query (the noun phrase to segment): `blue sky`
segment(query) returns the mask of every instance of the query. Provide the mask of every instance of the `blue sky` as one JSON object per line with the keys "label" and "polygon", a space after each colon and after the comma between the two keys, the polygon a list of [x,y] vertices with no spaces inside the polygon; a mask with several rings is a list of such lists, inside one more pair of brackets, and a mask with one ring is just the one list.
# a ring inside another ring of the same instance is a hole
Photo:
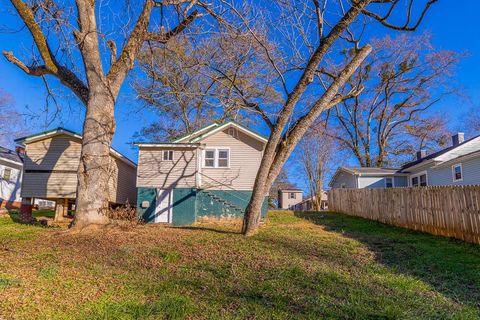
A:
{"label": "blue sky", "polygon": [[[480,2],[476,0],[455,1],[439,0],[431,9],[417,33],[427,31],[432,34],[432,40],[437,49],[445,49],[468,53],[467,57],[460,63],[456,77],[463,90],[464,97],[451,97],[441,102],[433,111],[450,119],[451,131],[469,131],[463,125],[468,112],[475,107],[480,107],[480,45],[479,23],[477,13],[480,8]],[[28,76],[6,61],[2,56],[0,60],[0,88],[6,91],[11,95],[18,110],[26,113],[30,110],[39,114],[45,105],[45,89],[41,79]],[[133,135],[152,120],[151,115],[143,113],[135,113],[135,101],[133,92],[129,91],[128,83],[125,83],[122,94],[116,108],[117,129],[112,146],[136,162],[137,151],[127,143],[132,140]],[[42,126],[41,118],[30,123],[40,130],[61,126],[81,133],[82,127],[83,109],[72,99],[60,99],[59,103],[63,109],[60,117],[46,128]],[[29,48],[31,42],[28,33],[0,33],[0,49],[17,52],[21,58],[21,53],[25,48]],[[2,7],[0,14],[0,25],[12,28],[20,26],[19,19],[8,14],[11,4],[5,0],[0,0]],[[382,27],[374,27],[373,32],[380,37],[388,31]],[[52,78],[53,89],[60,88]],[[303,185],[302,181],[297,181],[299,185]]]}

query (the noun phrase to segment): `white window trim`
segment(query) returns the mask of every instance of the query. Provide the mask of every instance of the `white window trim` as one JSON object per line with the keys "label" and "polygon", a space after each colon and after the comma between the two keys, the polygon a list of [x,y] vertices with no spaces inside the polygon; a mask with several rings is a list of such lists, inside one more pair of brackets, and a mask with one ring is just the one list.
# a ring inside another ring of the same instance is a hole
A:
{"label": "white window trim", "polygon": [[[162,160],[165,161],[174,161],[175,157],[175,155],[174,157],[175,153],[174,150],[163,150],[162,153]],[[165,152],[169,152],[168,153],[172,152],[172,159],[165,159]]]}
{"label": "white window trim", "polygon": [[[462,163],[458,163],[460,164],[456,164],[452,165],[452,178],[453,182],[458,182],[463,181],[463,168]],[[456,167],[460,167],[461,178],[460,179],[456,179],[455,176],[455,169]]]}
{"label": "white window trim", "polygon": [[[202,168],[211,169],[228,169],[230,168],[231,160],[231,151],[230,147],[206,147],[202,152]],[[219,151],[222,150],[227,150],[228,152],[228,163],[227,167],[220,167],[218,166],[219,158]],[[214,165],[213,167],[207,166],[205,166],[205,154],[207,150],[214,150]]]}
{"label": "white window trim", "polygon": [[415,177],[418,177],[418,183],[419,183],[418,187],[421,187],[420,182],[420,176],[425,174],[426,178],[427,187],[431,185],[430,184],[428,178],[428,173],[425,169],[425,171],[422,171],[413,175],[410,175],[408,181],[409,187],[413,187],[412,183],[412,179]]}
{"label": "white window trim", "polygon": [[390,188],[395,188],[395,181],[394,177],[385,177],[384,182],[385,180],[385,188],[387,188],[387,179],[392,179],[392,187]]}

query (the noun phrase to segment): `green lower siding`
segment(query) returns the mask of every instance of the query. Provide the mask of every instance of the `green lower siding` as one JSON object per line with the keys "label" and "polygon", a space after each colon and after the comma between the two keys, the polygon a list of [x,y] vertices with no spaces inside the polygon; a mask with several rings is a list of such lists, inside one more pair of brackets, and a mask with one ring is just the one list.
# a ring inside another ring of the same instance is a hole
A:
{"label": "green lower siding", "polygon": [[[156,189],[150,188],[137,188],[137,214],[143,221],[148,222],[153,222],[155,217],[156,197]],[[148,203],[146,208],[142,208],[143,201]]]}
{"label": "green lower siding", "polygon": [[195,223],[196,219],[195,213],[196,211],[196,203],[197,189],[173,189],[173,199],[172,222],[173,225],[189,225]]}
{"label": "green lower siding", "polygon": [[[215,218],[224,218],[241,217],[247,205],[252,193],[251,191],[231,191],[209,190],[208,193],[201,190],[193,189],[182,189],[178,188],[173,190],[173,198],[172,225],[189,225],[195,223],[198,218],[212,217]],[[138,205],[137,210],[138,214],[146,223],[154,222],[155,210],[155,201],[156,189],[152,188],[138,188]],[[211,194],[240,209],[240,212],[212,199]],[[267,199],[265,200],[262,207],[262,217],[266,216],[268,205]],[[142,208],[142,204],[147,201],[149,206],[146,208]]]}

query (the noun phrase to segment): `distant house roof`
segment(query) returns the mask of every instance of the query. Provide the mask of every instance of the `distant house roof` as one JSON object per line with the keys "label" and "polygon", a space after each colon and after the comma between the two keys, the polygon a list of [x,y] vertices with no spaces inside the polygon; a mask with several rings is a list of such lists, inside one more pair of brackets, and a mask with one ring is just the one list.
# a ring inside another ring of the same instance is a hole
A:
{"label": "distant house roof", "polygon": [[[80,139],[82,139],[82,134],[60,127],[54,129],[34,134],[16,139],[15,140],[16,143],[23,145],[49,138],[58,135],[63,134]],[[132,166],[136,167],[136,163],[131,160],[113,148],[111,146],[110,150],[111,154],[122,161]]]}
{"label": "distant house roof", "polygon": [[23,160],[19,154],[15,151],[5,148],[0,146],[0,158],[6,160],[10,162],[13,162],[18,164],[23,165]]}
{"label": "distant house roof", "polygon": [[[404,171],[404,170],[415,166],[425,162],[429,160],[435,160],[441,156],[446,154],[450,152],[453,152],[459,149],[463,149],[468,145],[474,142],[480,142],[480,135],[477,135],[457,145],[453,145],[438,151],[430,154],[420,159],[415,160],[402,165],[401,170]],[[459,157],[465,155],[466,153],[455,155],[455,157]],[[478,150],[467,151],[467,153],[471,153],[477,151]],[[452,159],[444,159],[445,162]]]}
{"label": "distant house roof", "polygon": [[191,133],[178,138],[170,142],[136,142],[133,144],[143,147],[166,146],[180,145],[184,145],[194,146],[202,140],[207,137],[230,127],[234,127],[240,131],[264,143],[268,142],[268,138],[251,129],[239,124],[234,121],[230,121],[222,124],[215,122],[211,124],[201,128]]}
{"label": "distant house roof", "polygon": [[367,167],[341,167],[336,171],[343,171],[352,174],[362,176],[366,176],[383,175],[387,174],[391,175],[398,174],[402,174],[400,173],[398,168],[387,168]]}
{"label": "distant house roof", "polygon": [[329,186],[332,187],[334,182],[339,174],[345,173],[356,176],[374,177],[377,176],[402,176],[407,175],[402,172],[397,168],[388,168],[366,167],[339,167],[334,174],[330,181]]}
{"label": "distant house roof", "polygon": [[286,191],[286,192],[290,191],[299,192],[303,192],[303,190],[299,188],[293,187],[283,187],[285,188],[280,188],[277,190],[282,191]]}

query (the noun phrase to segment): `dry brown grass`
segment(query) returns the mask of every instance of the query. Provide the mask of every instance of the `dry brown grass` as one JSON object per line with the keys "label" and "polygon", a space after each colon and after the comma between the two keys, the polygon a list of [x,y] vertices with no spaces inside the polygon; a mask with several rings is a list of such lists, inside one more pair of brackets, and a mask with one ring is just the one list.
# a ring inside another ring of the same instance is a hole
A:
{"label": "dry brown grass", "polygon": [[[268,319],[337,317],[342,318],[399,317],[440,318],[454,315],[474,318],[478,316],[478,307],[457,288],[465,288],[473,298],[480,296],[480,280],[472,283],[468,272],[450,269],[450,276],[469,278],[470,288],[460,278],[443,283],[443,289],[428,277],[432,275],[443,276],[436,261],[426,259],[420,267],[405,247],[404,232],[386,226],[388,233],[372,242],[358,239],[334,228],[339,216],[327,215],[322,224],[295,217],[290,213],[274,213],[269,223],[265,225],[257,236],[245,238],[238,234],[240,226],[239,222],[219,223],[204,223],[191,227],[177,228],[155,225],[139,225],[127,228],[111,227],[98,232],[72,234],[60,229],[49,229],[15,224],[5,218],[0,219],[0,318],[13,319],[158,319],[209,318],[220,319],[237,318]],[[408,233],[409,244],[415,248],[417,255],[427,256],[431,254],[425,243],[445,246],[465,261],[480,262],[480,254],[477,248],[428,236]],[[396,265],[384,257],[392,250],[402,250],[411,272],[403,269],[403,262],[398,260]],[[342,218],[342,229],[357,221]],[[377,225],[368,221],[369,227],[378,229]],[[362,231],[359,235],[368,238],[369,234]],[[428,271],[412,272],[425,267]]]}

